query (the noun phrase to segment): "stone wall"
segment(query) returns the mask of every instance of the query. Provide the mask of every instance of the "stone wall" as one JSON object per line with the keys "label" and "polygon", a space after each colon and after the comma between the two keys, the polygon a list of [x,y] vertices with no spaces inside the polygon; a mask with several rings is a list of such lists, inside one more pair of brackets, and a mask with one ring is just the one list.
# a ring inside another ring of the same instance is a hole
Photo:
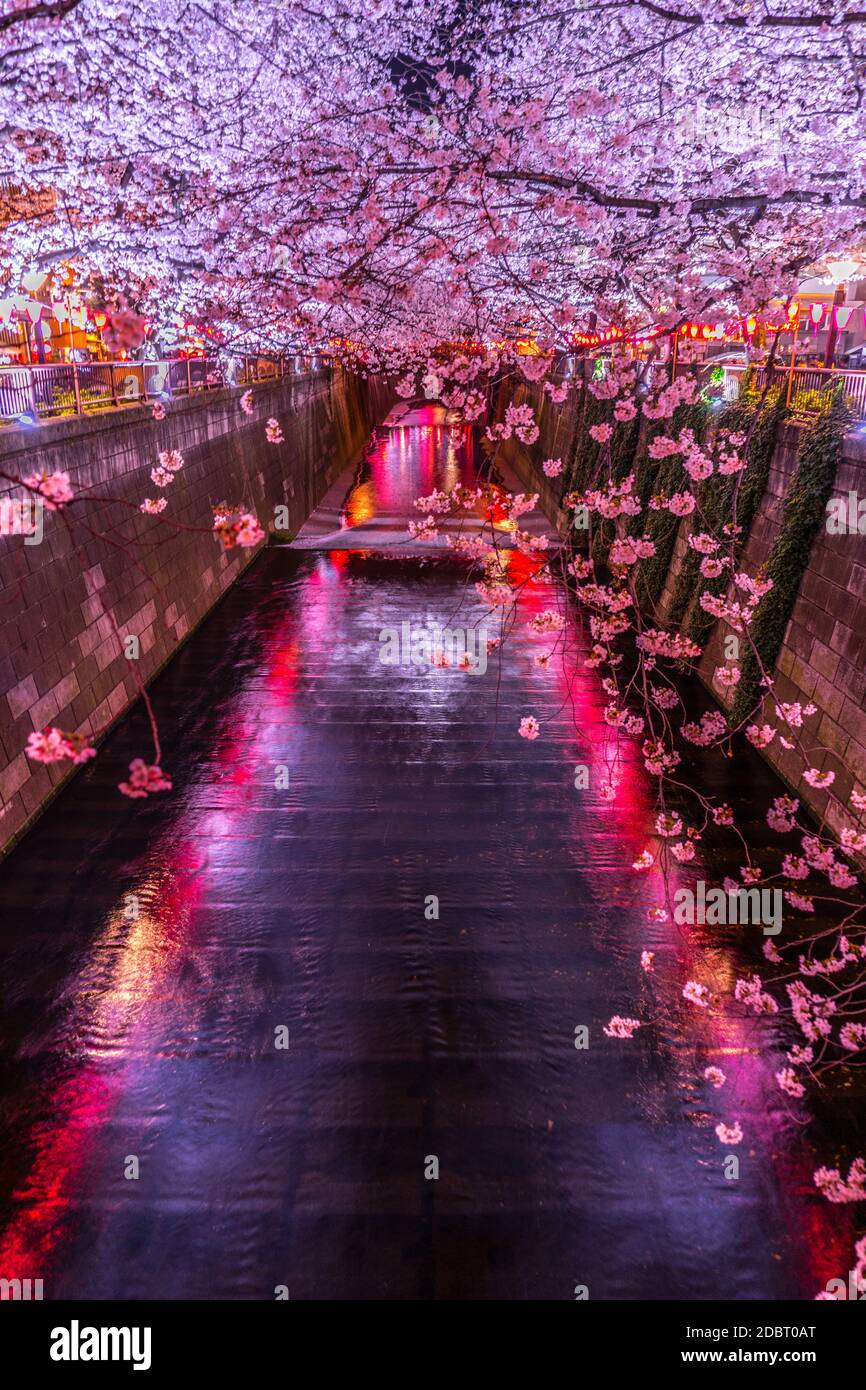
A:
{"label": "stone wall", "polygon": [[[288,532],[295,533],[338,474],[359,454],[371,427],[382,419],[392,399],[386,384],[337,372],[316,374],[253,386],[254,416],[246,417],[239,407],[240,390],[221,390],[171,402],[165,421],[154,421],[150,407],[143,406],[3,432],[0,441],[0,498],[23,495],[11,480],[39,470],[68,472],[76,500],[61,512],[44,511],[42,543],[25,545],[22,536],[0,535],[0,846],[6,851],[70,773],[69,762],[47,765],[31,762],[23,752],[30,732],[50,724],[98,738],[139,696],[136,673],[146,685],[215,604],[261,548],[222,550],[212,533],[212,509],[216,503],[244,504],[272,531],[277,504],[288,509]],[[140,514],[141,499],[162,495],[149,477],[159,449],[180,449],[186,463],[166,492],[168,507],[160,518]],[[271,415],[280,421],[285,438],[279,447],[266,443],[264,425]],[[137,636],[140,654],[134,665],[124,654],[123,638]]]}
{"label": "stone wall", "polygon": [[[768,721],[778,725],[772,707],[776,701],[814,703],[820,712],[806,723],[809,765],[833,770],[836,778],[830,791],[815,790],[802,782],[805,760],[795,751],[773,744],[762,752],[796,794],[835,829],[852,822],[845,810],[852,790],[866,791],[866,538],[858,534],[831,534],[822,526],[816,538],[774,672],[776,693],[767,703]],[[744,550],[743,568],[751,574],[767,559],[780,528],[783,502],[797,468],[797,451],[804,427],[791,423],[781,430],[767,487]],[[866,440],[856,432],[846,436],[833,495],[866,497]],[[724,624],[717,622],[700,664],[700,675],[722,706],[731,703],[726,693],[713,684],[713,673],[723,661]]]}
{"label": "stone wall", "polygon": [[[815,541],[774,672],[776,683],[774,700],[816,704],[818,711],[805,726],[810,765],[836,772],[831,791],[813,789],[801,779],[806,764],[800,755],[775,743],[761,752],[797,796],[835,829],[851,821],[846,809],[852,789],[866,793],[866,538],[859,534],[832,535],[822,526]],[[560,485],[545,478],[540,466],[546,457],[571,457],[582,392],[573,392],[562,407],[551,404],[535,385],[504,386],[496,397],[494,416],[501,419],[509,402],[532,404],[540,427],[540,438],[528,449],[510,440],[502,450],[527,489],[539,492],[542,505],[564,536],[569,522],[559,506]],[[780,432],[767,486],[744,549],[742,568],[752,574],[767,560],[781,525],[783,503],[796,470],[798,450],[805,426],[789,422]],[[866,438],[856,430],[845,439],[833,495],[847,497],[849,490],[866,499]],[[699,676],[721,706],[729,706],[733,697],[713,682],[714,671],[724,662],[725,623],[716,623],[699,666]],[[681,524],[668,579],[653,619],[664,622],[686,546],[689,519]],[[778,724],[768,702],[769,723]]]}
{"label": "stone wall", "polygon": [[502,421],[507,406],[529,404],[533,409],[540,428],[539,438],[531,448],[525,448],[514,438],[499,445],[500,452],[527,490],[538,493],[541,507],[562,535],[568,529],[569,520],[561,506],[562,478],[550,479],[543,473],[541,465],[545,459],[561,457],[567,462],[571,455],[580,420],[582,392],[572,390],[562,405],[552,404],[544,392],[536,385],[520,383],[513,387],[510,379],[495,393],[492,420]]}

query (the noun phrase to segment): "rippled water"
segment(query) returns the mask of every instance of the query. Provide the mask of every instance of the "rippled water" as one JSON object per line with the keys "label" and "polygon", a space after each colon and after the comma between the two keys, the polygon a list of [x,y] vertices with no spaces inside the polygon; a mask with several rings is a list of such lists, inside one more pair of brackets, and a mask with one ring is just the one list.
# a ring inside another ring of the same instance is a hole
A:
{"label": "rippled water", "polygon": [[[490,656],[486,672],[382,663],[382,630],[427,622],[493,628],[460,561],[399,543],[413,496],[473,476],[471,441],[424,423],[380,438],[352,485],[337,488],[299,540],[313,549],[272,549],[258,560],[153,688],[176,792],[147,804],[126,802],[111,790],[148,739],[140,711],[128,718],[2,869],[0,1275],[44,1278],[46,1297],[269,1298],[283,1284],[294,1298],[570,1298],[579,1283],[595,1298],[807,1297],[850,1266],[849,1214],[815,1197],[805,1111],[774,1083],[785,1043],[772,1020],[723,1020],[690,1008],[680,996],[686,978],[726,983],[742,953],[759,949],[734,929],[707,954],[700,930],[645,924],[651,886],[628,868],[645,841],[651,806],[642,768],[628,748],[615,802],[598,795],[612,747],[598,678],[572,649],[567,666],[533,664],[550,640],[520,635]],[[773,779],[756,757],[736,765],[717,758],[705,771],[732,803],[765,796]],[[740,1119],[739,1180],[726,1182],[715,1123]],[[617,1011],[646,1020],[631,1042],[605,1038],[601,1027]],[[526,615],[564,602],[556,586],[534,581],[523,600]],[[722,1094],[696,1080],[711,1061],[730,1074]],[[534,744],[516,736],[521,716],[538,716],[543,734]],[[657,951],[655,977],[637,968],[643,947]],[[575,764],[590,767],[589,789],[575,789]],[[588,1051],[573,1046],[580,1024],[590,1028]],[[435,1155],[439,1180],[423,1175]]]}

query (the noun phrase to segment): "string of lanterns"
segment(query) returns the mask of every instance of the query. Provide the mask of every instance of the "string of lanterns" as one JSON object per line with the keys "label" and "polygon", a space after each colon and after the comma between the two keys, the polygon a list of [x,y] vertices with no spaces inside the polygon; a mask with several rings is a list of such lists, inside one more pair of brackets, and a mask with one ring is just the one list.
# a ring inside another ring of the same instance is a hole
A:
{"label": "string of lanterns", "polygon": [[[759,318],[751,313],[743,320],[710,323],[688,321],[682,324],[676,332],[679,337],[705,341],[718,341],[725,338],[752,338],[759,329]],[[668,334],[671,330],[664,328],[655,328],[632,334],[619,327],[614,327],[592,333],[577,332],[570,335],[570,340],[575,346],[592,347],[615,343],[640,343]],[[827,329],[833,322],[840,333],[853,326],[852,319],[857,306],[847,305],[825,305],[816,302],[811,305],[808,316],[816,334],[822,324]],[[801,305],[792,303],[788,308],[786,318],[779,322],[766,321],[763,326],[768,333],[798,332],[801,324]]]}

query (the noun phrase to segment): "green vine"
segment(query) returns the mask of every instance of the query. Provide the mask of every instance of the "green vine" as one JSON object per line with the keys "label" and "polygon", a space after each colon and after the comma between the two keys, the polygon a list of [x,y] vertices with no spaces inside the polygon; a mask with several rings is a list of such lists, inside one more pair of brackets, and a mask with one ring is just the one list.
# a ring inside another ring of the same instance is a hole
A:
{"label": "green vine", "polygon": [[761,663],[767,672],[774,668],[811,554],[813,542],[826,514],[826,504],[832,493],[843,440],[851,415],[837,386],[826,392],[822,411],[808,428],[799,450],[798,465],[791,490],[785,502],[781,528],[772,549],[765,573],[773,582],[773,587],[760,601],[750,628],[751,643],[741,663],[741,676],[729,718],[732,727],[739,726],[757,706],[761,697]]}

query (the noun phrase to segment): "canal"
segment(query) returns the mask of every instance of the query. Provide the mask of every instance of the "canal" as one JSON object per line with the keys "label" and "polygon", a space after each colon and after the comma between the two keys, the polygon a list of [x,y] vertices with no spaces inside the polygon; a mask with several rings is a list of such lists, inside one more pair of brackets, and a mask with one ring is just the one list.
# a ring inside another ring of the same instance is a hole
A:
{"label": "canal", "polygon": [[[606,698],[575,627],[565,660],[538,663],[551,643],[522,627],[473,666],[383,660],[387,634],[437,625],[497,635],[467,564],[448,550],[405,540],[414,496],[475,478],[472,440],[431,412],[374,439],[355,478],[340,479],[293,546],[272,547],[257,560],[152,687],[173,794],[132,803],[115,792],[131,758],[150,752],[144,712],[129,715],[0,869],[0,1114],[0,1276],[43,1278],[46,1298],[273,1299],[278,1288],[294,1299],[572,1299],[579,1285],[594,1299],[808,1298],[850,1266],[850,1212],[828,1206],[813,1190],[815,1124],[773,1079],[790,1041],[775,1018],[730,1019],[689,1006],[681,988],[693,976],[729,983],[737,963],[757,949],[742,933],[646,922],[654,888],[629,866],[646,843],[654,807],[637,746],[626,745],[613,802],[601,795],[615,736],[602,719]],[[733,805],[764,804],[772,776],[755,755],[736,767],[717,757],[707,774]],[[565,609],[566,596],[552,580],[532,579],[524,591],[523,615]],[[739,1178],[726,1179],[717,1122],[740,1121]],[[617,1012],[646,1020],[630,1041],[605,1036],[603,1026]],[[518,737],[519,720],[532,713],[542,726],[535,742]],[[711,1063],[729,1075],[723,1093],[701,1080]],[[656,951],[654,974],[640,972],[641,950]],[[511,572],[526,577],[532,565],[515,551]]]}

